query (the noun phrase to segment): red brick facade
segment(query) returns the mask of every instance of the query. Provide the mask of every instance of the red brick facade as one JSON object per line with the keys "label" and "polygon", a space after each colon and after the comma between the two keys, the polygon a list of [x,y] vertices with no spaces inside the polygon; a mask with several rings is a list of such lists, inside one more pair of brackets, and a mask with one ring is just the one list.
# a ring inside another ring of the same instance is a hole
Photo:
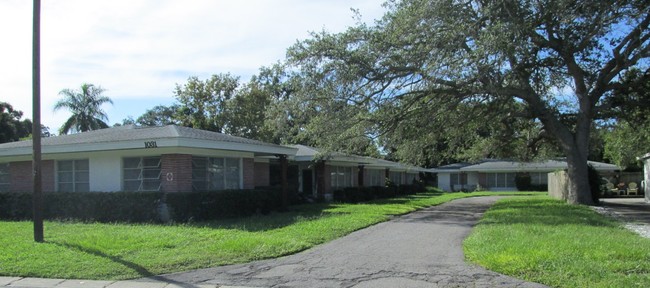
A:
{"label": "red brick facade", "polygon": [[192,192],[192,155],[186,154],[165,154],[161,156],[161,183],[162,185],[161,190],[164,192]]}
{"label": "red brick facade", "polygon": [[[20,162],[12,162],[9,164],[9,168],[11,180],[10,191],[13,192],[27,192],[31,193],[33,190],[33,182],[32,161],[22,161]],[[42,186],[43,192],[55,192],[54,160],[44,160],[42,163],[41,173],[42,177]]]}
{"label": "red brick facade", "polygon": [[255,187],[261,187],[270,186],[270,163],[256,162],[254,164],[254,173],[255,179],[254,183]]}
{"label": "red brick facade", "polygon": [[254,159],[252,158],[243,158],[242,164],[243,176],[243,189],[254,189],[255,187],[255,167]]}

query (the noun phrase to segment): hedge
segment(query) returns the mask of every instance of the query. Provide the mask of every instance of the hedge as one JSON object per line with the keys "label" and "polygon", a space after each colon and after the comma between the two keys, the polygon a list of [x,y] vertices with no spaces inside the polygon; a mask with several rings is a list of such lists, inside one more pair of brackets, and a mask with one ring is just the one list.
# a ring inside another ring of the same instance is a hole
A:
{"label": "hedge", "polygon": [[[174,221],[178,222],[197,221],[203,221],[224,218],[248,216],[257,213],[267,213],[280,207],[281,196],[279,189],[258,189],[256,190],[234,190],[178,193],[144,192],[68,192],[44,193],[44,218],[52,220],[72,220],[96,222],[133,222],[137,223]],[[32,213],[32,193],[21,193],[1,192],[0,197],[0,219],[7,220],[30,220]]]}

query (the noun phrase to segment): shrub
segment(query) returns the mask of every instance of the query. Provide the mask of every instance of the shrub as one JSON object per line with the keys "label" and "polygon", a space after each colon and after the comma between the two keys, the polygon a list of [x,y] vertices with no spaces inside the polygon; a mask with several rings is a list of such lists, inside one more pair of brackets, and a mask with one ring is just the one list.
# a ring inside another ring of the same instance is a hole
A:
{"label": "shrub", "polygon": [[[158,222],[172,220],[181,222],[210,220],[224,218],[246,216],[258,213],[267,213],[278,208],[281,204],[281,195],[278,189],[259,189],[257,190],[234,190],[203,192],[169,193],[155,192],[66,192],[44,193],[44,218],[54,220],[71,220],[105,222]],[[27,220],[32,218],[32,193],[0,193],[0,219],[11,220]]]}
{"label": "shrub", "polygon": [[526,172],[520,172],[522,173],[517,173],[515,177],[515,185],[518,191],[531,191],[535,190],[532,184],[532,180],[530,174]]}

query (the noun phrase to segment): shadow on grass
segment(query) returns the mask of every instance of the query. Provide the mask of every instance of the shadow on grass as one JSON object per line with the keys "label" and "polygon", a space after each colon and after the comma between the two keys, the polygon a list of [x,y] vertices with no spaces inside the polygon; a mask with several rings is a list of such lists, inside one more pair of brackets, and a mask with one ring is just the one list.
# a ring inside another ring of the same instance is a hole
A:
{"label": "shadow on grass", "polygon": [[492,206],[480,223],[483,225],[502,225],[519,224],[542,225],[583,225],[594,226],[617,227],[618,223],[610,219],[600,215],[586,207],[577,205],[570,205],[557,200],[545,199],[513,199],[499,202]]}
{"label": "shadow on grass", "polygon": [[333,215],[348,214],[341,212],[334,213],[327,211],[337,207],[335,203],[328,204],[320,203],[314,204],[306,204],[289,207],[289,211],[283,212],[275,212],[265,215],[261,215],[239,218],[233,218],[210,221],[206,221],[184,224],[191,227],[219,229],[233,229],[250,232],[263,232],[278,229],[295,224],[298,222],[312,219],[316,219]]}
{"label": "shadow on grass", "polygon": [[163,276],[159,276],[154,274],[144,267],[135,263],[128,261],[116,256],[109,255],[99,250],[91,248],[84,247],[80,245],[67,243],[47,242],[67,249],[70,249],[89,254],[109,260],[113,262],[124,266],[134,271],[141,277],[158,281],[161,281],[173,284],[178,287],[189,288],[199,288],[199,286],[193,284],[180,282],[169,279]]}
{"label": "shadow on grass", "polygon": [[65,248],[89,254],[110,260],[112,262],[117,263],[126,267],[136,272],[139,276],[144,277],[148,277],[155,275],[149,271],[144,267],[132,262],[128,261],[116,256],[109,255],[97,249],[89,248],[80,245],[67,243],[47,242],[64,248]]}
{"label": "shadow on grass", "polygon": [[[210,221],[203,221],[194,223],[184,224],[192,227],[196,227],[218,229],[235,229],[250,232],[260,232],[278,229],[295,224],[300,221],[302,221],[335,215],[351,214],[337,209],[344,205],[356,205],[349,203],[318,203],[297,205],[289,207],[289,211],[285,212],[276,212],[266,215],[258,215],[249,217],[225,219]],[[380,199],[364,202],[355,203],[361,205],[379,205],[406,204],[415,200],[429,198],[445,194],[435,192],[401,196],[394,198]]]}

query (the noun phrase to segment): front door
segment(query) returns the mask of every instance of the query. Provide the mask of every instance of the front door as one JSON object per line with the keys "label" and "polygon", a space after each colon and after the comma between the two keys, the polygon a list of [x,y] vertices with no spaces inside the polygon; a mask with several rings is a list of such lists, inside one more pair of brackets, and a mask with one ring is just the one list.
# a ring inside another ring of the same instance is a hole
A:
{"label": "front door", "polygon": [[313,195],[313,174],[312,170],[308,169],[304,169],[306,170],[302,170],[302,190],[305,195]]}

